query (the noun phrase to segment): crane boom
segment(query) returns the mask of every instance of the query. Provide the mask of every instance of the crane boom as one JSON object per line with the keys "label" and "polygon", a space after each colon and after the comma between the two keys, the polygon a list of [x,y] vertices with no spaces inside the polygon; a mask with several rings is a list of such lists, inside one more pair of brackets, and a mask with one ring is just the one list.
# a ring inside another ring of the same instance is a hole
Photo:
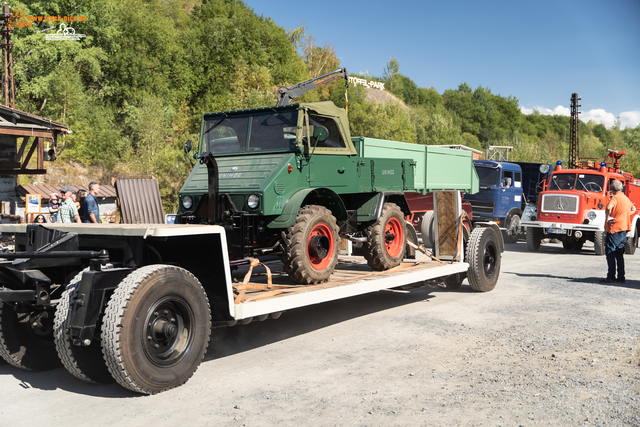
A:
{"label": "crane boom", "polygon": [[277,102],[276,106],[281,106],[289,104],[294,99],[300,96],[306,92],[315,88],[320,85],[334,81],[340,78],[343,78],[348,81],[348,76],[346,68],[342,68],[318,77],[287,87],[283,87],[278,90],[278,94],[279,98]]}

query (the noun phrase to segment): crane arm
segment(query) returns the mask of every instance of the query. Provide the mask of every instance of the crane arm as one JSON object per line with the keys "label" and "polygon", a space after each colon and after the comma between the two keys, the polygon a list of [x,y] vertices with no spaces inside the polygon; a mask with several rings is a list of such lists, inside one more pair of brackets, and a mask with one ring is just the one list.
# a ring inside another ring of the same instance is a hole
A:
{"label": "crane arm", "polygon": [[288,87],[283,87],[278,90],[278,100],[276,106],[281,106],[289,104],[294,99],[300,96],[306,92],[315,88],[320,85],[334,81],[341,78],[348,80],[348,76],[346,68],[342,68],[323,75]]}

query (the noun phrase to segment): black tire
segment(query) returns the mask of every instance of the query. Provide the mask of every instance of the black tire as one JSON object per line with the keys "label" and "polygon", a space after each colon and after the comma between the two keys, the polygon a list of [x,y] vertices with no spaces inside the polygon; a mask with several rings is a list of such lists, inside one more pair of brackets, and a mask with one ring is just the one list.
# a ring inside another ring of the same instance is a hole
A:
{"label": "black tire", "polygon": [[421,234],[423,246],[428,249],[433,249],[435,244],[435,232],[434,227],[435,223],[434,218],[434,211],[429,211],[424,214],[422,219],[421,226]]}
{"label": "black tire", "polygon": [[86,269],[76,275],[67,286],[61,297],[56,309],[54,325],[54,340],[58,356],[64,366],[71,374],[80,379],[89,382],[101,384],[106,384],[115,382],[109,371],[103,357],[100,338],[94,339],[89,346],[76,346],[72,344],[68,325],[69,321],[70,309],[76,301],[83,273],[89,269]]}
{"label": "black tire", "polygon": [[382,271],[392,268],[400,264],[404,257],[406,234],[404,214],[396,204],[392,203],[385,203],[380,216],[376,221],[365,230],[367,240],[363,245],[363,255],[367,261],[368,265],[375,270]]}
{"label": "black tire", "polygon": [[207,296],[200,282],[190,273],[182,268],[166,265],[151,265],[140,268],[128,275],[119,285],[110,299],[104,315],[101,335],[104,359],[113,378],[125,388],[144,394],[155,394],[184,384],[194,373],[205,355],[209,341],[211,322],[210,310]]}
{"label": "black tire", "polygon": [[444,283],[446,289],[449,290],[455,290],[459,288],[462,284],[462,283],[467,276],[467,273],[463,272],[461,273],[457,273],[446,277]]}
{"label": "black tire", "polygon": [[467,275],[469,283],[473,290],[481,292],[485,292],[493,290],[497,283],[500,271],[501,261],[500,247],[497,234],[492,228],[477,227],[472,232],[467,246],[465,260],[470,264]]}
{"label": "black tire", "polygon": [[[0,302],[0,355],[5,361],[14,366],[25,370],[42,371],[53,369],[61,366],[61,362],[58,358],[54,344],[52,322],[46,319],[53,319],[53,312],[35,312],[23,313],[15,308],[12,304]],[[33,326],[37,314],[45,316],[38,327]]]}
{"label": "black tire", "polygon": [[508,220],[506,223],[506,229],[504,233],[504,239],[505,243],[517,243],[518,239],[521,234],[520,217],[515,214],[508,218]]}
{"label": "black tire", "polygon": [[284,269],[294,282],[301,284],[315,284],[327,281],[334,271],[338,260],[339,230],[335,218],[327,208],[316,205],[309,205],[300,209],[294,224],[282,233],[282,250],[281,259],[284,265]]}
{"label": "black tire", "polygon": [[528,227],[526,231],[526,235],[527,249],[531,252],[535,252],[539,250],[542,238],[542,229],[536,228]]}
{"label": "black tire", "polygon": [[629,255],[633,255],[635,254],[638,241],[638,231],[636,228],[634,235],[635,236],[631,238],[627,238],[627,241],[625,245],[624,253]]}
{"label": "black tire", "polygon": [[596,231],[594,235],[594,246],[596,255],[605,255],[605,232],[597,231]]}

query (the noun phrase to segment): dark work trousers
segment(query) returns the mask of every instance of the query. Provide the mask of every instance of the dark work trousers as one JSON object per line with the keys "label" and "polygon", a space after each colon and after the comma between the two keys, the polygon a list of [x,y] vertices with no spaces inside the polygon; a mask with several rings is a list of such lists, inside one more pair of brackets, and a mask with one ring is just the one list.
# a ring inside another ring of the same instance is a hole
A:
{"label": "dark work trousers", "polygon": [[624,251],[627,238],[627,231],[621,231],[616,233],[606,233],[605,244],[605,251],[608,267],[607,279],[616,280],[616,262],[617,264],[618,280],[620,281],[625,280]]}

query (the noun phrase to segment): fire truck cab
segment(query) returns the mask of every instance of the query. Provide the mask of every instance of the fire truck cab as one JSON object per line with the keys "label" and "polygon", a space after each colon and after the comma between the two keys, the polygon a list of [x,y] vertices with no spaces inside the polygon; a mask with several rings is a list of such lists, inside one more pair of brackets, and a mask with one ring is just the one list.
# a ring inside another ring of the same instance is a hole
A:
{"label": "fire truck cab", "polygon": [[[640,180],[634,178],[632,174],[621,171],[619,165],[619,158],[626,153],[610,150],[604,162],[592,161],[580,161],[577,169],[563,169],[561,162],[557,163],[556,168],[547,180],[543,181],[543,189],[540,193],[536,205],[527,206],[522,215],[521,224],[527,228],[526,237],[528,251],[538,251],[542,240],[546,238],[553,238],[561,240],[565,250],[580,251],[586,241],[593,241],[597,255],[604,255],[605,217],[605,209],[611,197],[610,185],[613,180],[620,180],[624,187],[624,194],[640,209]],[[638,244],[639,217],[637,209],[631,218],[631,230],[627,233],[628,238],[624,253],[633,254]]]}

